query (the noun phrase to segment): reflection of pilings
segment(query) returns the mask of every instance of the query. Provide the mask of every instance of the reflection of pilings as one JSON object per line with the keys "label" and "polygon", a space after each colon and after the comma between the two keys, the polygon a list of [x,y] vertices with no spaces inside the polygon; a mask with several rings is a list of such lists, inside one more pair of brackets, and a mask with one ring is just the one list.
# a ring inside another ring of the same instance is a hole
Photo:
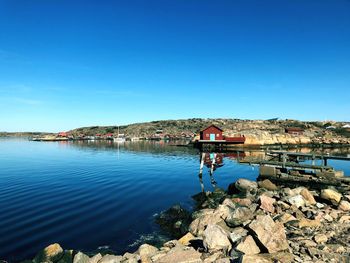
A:
{"label": "reflection of pilings", "polygon": [[204,191],[203,176],[203,169],[204,163],[205,153],[202,153],[201,156],[200,162],[199,177],[201,187],[202,191],[203,193]]}
{"label": "reflection of pilings", "polygon": [[211,163],[210,176],[211,183],[214,188],[216,187],[216,183],[214,178],[213,175],[215,164],[217,154],[215,152],[213,155],[213,159]]}

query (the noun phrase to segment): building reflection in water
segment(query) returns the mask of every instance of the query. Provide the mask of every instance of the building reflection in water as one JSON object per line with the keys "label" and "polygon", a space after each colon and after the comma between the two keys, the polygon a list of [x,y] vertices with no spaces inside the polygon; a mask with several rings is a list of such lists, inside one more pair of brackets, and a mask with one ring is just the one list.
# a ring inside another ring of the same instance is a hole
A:
{"label": "building reflection in water", "polygon": [[209,172],[209,173],[211,185],[212,185],[214,189],[216,188],[217,184],[214,177],[214,173],[216,170],[224,165],[224,157],[226,158],[238,160],[245,157],[245,153],[243,152],[227,153],[219,153],[201,152],[200,155],[199,179],[201,187],[202,192],[204,192],[203,174],[203,170],[206,166]]}

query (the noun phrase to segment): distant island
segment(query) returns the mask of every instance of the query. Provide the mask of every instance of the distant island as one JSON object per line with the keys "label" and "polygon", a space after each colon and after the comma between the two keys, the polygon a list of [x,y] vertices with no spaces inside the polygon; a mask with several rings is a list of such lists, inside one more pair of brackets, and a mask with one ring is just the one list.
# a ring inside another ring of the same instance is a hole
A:
{"label": "distant island", "polygon": [[119,126],[95,126],[78,128],[68,131],[64,131],[57,134],[49,133],[11,133],[1,132],[0,136],[11,136],[46,137],[50,138],[67,139],[110,139],[120,137],[130,140],[172,140],[185,139],[191,141],[198,139],[200,131],[211,125],[214,125],[221,128],[225,136],[244,136],[246,139],[244,145],[254,145],[297,144],[325,144],[350,145],[350,122],[322,121],[307,121],[271,119],[269,120],[252,120],[230,119],[209,119],[193,118],[191,119],[169,120],[163,120]]}

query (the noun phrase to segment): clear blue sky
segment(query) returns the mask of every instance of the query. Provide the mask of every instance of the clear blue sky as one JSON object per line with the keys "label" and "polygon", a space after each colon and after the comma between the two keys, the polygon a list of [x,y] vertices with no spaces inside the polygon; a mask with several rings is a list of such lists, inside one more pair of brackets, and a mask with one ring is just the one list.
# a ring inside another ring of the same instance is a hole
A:
{"label": "clear blue sky", "polygon": [[199,117],[222,117],[252,119],[264,119],[276,117],[306,120],[350,120],[350,0],[344,0],[240,0],[217,1],[189,0],[100,1],[42,0],[0,0],[0,131],[57,131],[92,125],[112,125],[154,120]]}

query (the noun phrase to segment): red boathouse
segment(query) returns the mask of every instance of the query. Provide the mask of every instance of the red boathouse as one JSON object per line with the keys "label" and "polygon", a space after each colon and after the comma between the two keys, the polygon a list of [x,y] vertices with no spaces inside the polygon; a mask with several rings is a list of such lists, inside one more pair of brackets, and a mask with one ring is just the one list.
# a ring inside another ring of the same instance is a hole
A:
{"label": "red boathouse", "polygon": [[214,125],[212,125],[208,127],[200,132],[200,140],[211,141],[222,141],[223,139],[223,130],[218,127]]}

